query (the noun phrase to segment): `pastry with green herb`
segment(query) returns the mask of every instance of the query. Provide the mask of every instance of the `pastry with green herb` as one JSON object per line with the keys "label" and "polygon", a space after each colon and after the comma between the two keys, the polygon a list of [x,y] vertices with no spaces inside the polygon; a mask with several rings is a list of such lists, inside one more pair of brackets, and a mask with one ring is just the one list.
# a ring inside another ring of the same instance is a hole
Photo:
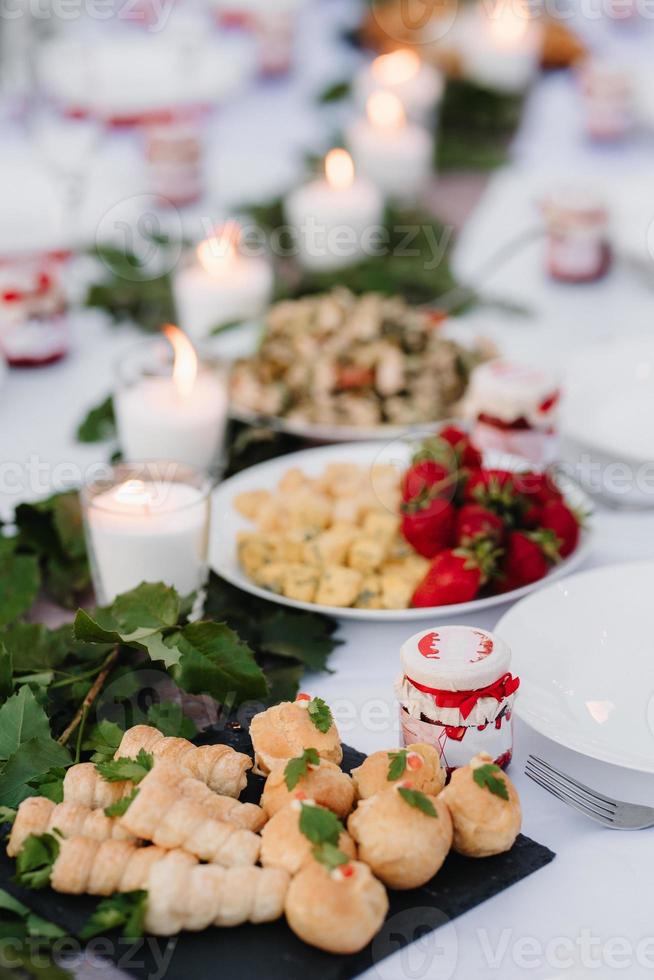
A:
{"label": "pastry with green herb", "polygon": [[320,758],[338,764],[342,761],[342,748],[339,734],[328,706],[323,699],[300,692],[294,702],[281,702],[254,716],[250,726],[250,734],[255,754],[255,771],[267,776],[276,765],[301,755],[305,749],[314,748]]}
{"label": "pastry with green herb", "polygon": [[409,781],[403,781],[361,802],[348,821],[348,829],[357,844],[360,858],[387,887],[400,890],[418,888],[431,879],[440,869],[452,846],[453,832],[451,816],[441,797],[427,795],[414,788]]}
{"label": "pastry with green herb", "polygon": [[261,800],[261,805],[269,817],[296,800],[312,799],[318,804],[329,809],[341,819],[345,819],[353,808],[355,793],[353,781],[339,766],[325,759],[320,758],[316,749],[311,746],[294,758],[274,765],[266,781]]}
{"label": "pastry with green herb", "polygon": [[261,834],[262,839],[260,861],[263,866],[281,868],[292,875],[297,874],[306,862],[313,859],[312,852],[315,846],[316,834],[331,834],[332,844],[350,859],[356,859],[356,848],[352,839],[338,819],[332,812],[310,800],[302,801],[297,800],[280,810],[268,821]]}
{"label": "pastry with green herb", "polygon": [[409,779],[414,788],[429,795],[438,795],[445,784],[446,774],[441,765],[439,753],[435,747],[424,743],[414,743],[400,749],[378,751],[367,757],[362,765],[352,770],[352,776],[358,799],[366,799],[388,788],[397,782]]}
{"label": "pastry with green herb", "polygon": [[459,768],[453,774],[450,782],[439,798],[445,801],[451,814],[454,827],[454,851],[469,857],[488,857],[510,850],[521,828],[521,805],[516,789],[509,778],[488,753],[480,753],[466,766]]}

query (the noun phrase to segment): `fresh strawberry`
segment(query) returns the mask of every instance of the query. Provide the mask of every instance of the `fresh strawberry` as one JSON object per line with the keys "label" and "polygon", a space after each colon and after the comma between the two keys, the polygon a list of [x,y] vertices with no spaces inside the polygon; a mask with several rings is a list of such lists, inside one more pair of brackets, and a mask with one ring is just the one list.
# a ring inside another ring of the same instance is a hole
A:
{"label": "fresh strawberry", "polygon": [[517,491],[528,499],[530,505],[541,506],[551,500],[562,500],[562,492],[551,475],[547,472],[539,472],[529,471],[514,474],[514,484]]}
{"label": "fresh strawberry", "polygon": [[547,575],[551,562],[558,560],[557,540],[553,533],[545,531],[529,532],[513,531],[508,536],[505,553],[496,585],[496,591],[503,593],[508,592],[542,579]]}
{"label": "fresh strawberry", "polygon": [[438,496],[431,496],[428,490],[402,505],[402,515],[401,530],[404,537],[419,554],[427,558],[432,558],[444,549],[449,547],[454,543],[455,523],[455,509],[452,503]]}
{"label": "fresh strawberry", "polygon": [[439,431],[439,437],[450,445],[456,454],[459,468],[475,469],[481,467],[482,463],[482,454],[472,443],[468,434],[459,428],[452,426],[447,426]]}
{"label": "fresh strawberry", "polygon": [[498,542],[503,539],[505,528],[501,517],[492,511],[478,504],[466,504],[457,512],[456,521],[456,540],[458,544],[466,545],[480,538],[491,538]]}
{"label": "fresh strawberry", "polygon": [[473,600],[494,571],[498,554],[491,542],[485,541],[472,548],[460,548],[444,550],[435,557],[425,577],[417,587],[412,598],[412,606],[417,607],[427,607],[461,603]]}
{"label": "fresh strawberry", "polygon": [[407,502],[434,488],[438,488],[444,492],[437,494],[446,497],[454,492],[450,472],[443,464],[431,459],[423,459],[413,463],[405,473],[402,486],[402,499]]}
{"label": "fresh strawberry", "polygon": [[561,500],[549,500],[542,509],[539,523],[541,527],[554,533],[558,542],[558,551],[561,558],[567,558],[576,548],[579,541],[581,523],[577,515]]}
{"label": "fresh strawberry", "polygon": [[514,481],[515,474],[509,471],[497,469],[479,469],[471,472],[466,480],[463,492],[463,498],[465,502],[478,504],[498,514],[507,526],[514,527],[520,523],[520,516],[524,506],[524,500],[517,492]]}

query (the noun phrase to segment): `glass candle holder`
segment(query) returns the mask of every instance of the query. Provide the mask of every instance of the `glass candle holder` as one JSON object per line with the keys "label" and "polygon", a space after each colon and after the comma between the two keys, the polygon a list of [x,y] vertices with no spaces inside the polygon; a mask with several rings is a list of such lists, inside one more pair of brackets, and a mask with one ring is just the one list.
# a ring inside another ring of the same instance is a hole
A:
{"label": "glass candle holder", "polygon": [[125,459],[169,459],[218,474],[223,460],[224,439],[228,412],[228,372],[226,366],[216,359],[200,361],[191,343],[183,332],[174,327],[167,327],[166,332],[170,342],[160,336],[137,345],[117,363],[117,385],[114,402],[119,442]]}
{"label": "glass candle holder", "polygon": [[207,580],[211,482],[206,474],[195,468],[167,461],[119,465],[89,483],[81,491],[84,526],[93,582],[98,602],[102,605],[111,603],[116,596],[135,588],[143,582],[162,582],[175,588],[181,596],[197,593],[194,610],[199,614],[204,602],[204,591]]}

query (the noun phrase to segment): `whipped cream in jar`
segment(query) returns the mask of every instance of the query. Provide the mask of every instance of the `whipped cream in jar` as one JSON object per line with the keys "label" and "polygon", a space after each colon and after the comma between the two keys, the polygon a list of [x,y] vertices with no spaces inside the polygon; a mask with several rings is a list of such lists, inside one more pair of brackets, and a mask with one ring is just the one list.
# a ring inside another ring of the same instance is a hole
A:
{"label": "whipped cream in jar", "polygon": [[441,626],[416,633],[403,644],[400,655],[402,671],[394,684],[399,703],[401,737],[404,746],[418,742],[430,744],[438,749],[441,763],[448,773],[468,763],[479,752],[487,752],[500,767],[506,768],[511,760],[513,747],[513,705],[520,681],[510,674],[511,651],[506,643],[488,631],[464,626]]}

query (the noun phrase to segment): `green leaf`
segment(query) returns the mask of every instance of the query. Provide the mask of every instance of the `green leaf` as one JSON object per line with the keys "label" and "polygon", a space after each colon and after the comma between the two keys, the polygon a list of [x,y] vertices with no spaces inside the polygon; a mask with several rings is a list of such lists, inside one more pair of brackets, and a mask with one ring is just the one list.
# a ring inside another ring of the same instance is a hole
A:
{"label": "green leaf", "polygon": [[315,859],[324,865],[330,871],[349,863],[350,859],[348,856],[332,843],[327,841],[312,848],[312,853]]}
{"label": "green leaf", "polygon": [[0,806],[0,824],[11,823],[13,824],[17,813],[16,809],[1,805]]}
{"label": "green leaf", "polygon": [[92,751],[91,761],[95,763],[113,759],[122,739],[124,733],[121,727],[113,722],[103,719],[89,731],[83,746],[85,750]]}
{"label": "green leaf", "polygon": [[29,610],[36,600],[41,580],[37,558],[29,555],[5,554],[0,556],[0,626],[9,623]]}
{"label": "green leaf", "polygon": [[70,625],[66,625],[52,631],[42,624],[18,622],[7,627],[2,635],[5,646],[12,656],[15,671],[19,673],[30,673],[49,670],[60,666],[75,647],[75,643]]}
{"label": "green leaf", "polygon": [[180,705],[174,702],[169,701],[151,705],[148,711],[148,723],[158,729],[164,736],[191,739],[197,734],[197,728],[191,719],[185,716]]}
{"label": "green leaf", "polygon": [[112,617],[120,633],[124,637],[145,629],[161,629],[174,626],[178,622],[180,607],[180,598],[176,590],[161,583],[143,583],[134,589],[117,597],[109,608]]}
{"label": "green leaf", "polygon": [[309,702],[308,709],[309,718],[317,729],[324,734],[328,732],[333,723],[333,718],[330,709],[323,699],[316,697]]}
{"label": "green leaf", "polygon": [[403,787],[399,787],[398,791],[401,797],[411,806],[419,810],[430,817],[437,817],[438,815],[430,799],[423,793],[417,790]]}
{"label": "green leaf", "polygon": [[36,795],[31,783],[53,768],[69,766],[71,761],[68,751],[48,736],[47,740],[40,738],[34,738],[22,743],[13,755],[8,760],[0,776],[0,800],[6,805],[11,807],[18,806],[22,800],[30,796]]}
{"label": "green leaf", "polygon": [[260,645],[263,650],[283,657],[293,658],[305,665],[309,669],[316,672],[325,670],[329,655],[338,643],[331,636],[329,632],[330,624],[322,617],[309,613],[298,615],[278,608],[272,615],[260,623]]}
{"label": "green leaf", "polygon": [[485,788],[495,795],[506,801],[509,801],[509,793],[505,781],[501,778],[502,770],[495,764],[486,764],[473,769],[473,778],[476,784],[481,788]]}
{"label": "green leaf", "polygon": [[114,409],[113,396],[109,395],[107,398],[91,409],[77,428],[76,437],[80,443],[94,443],[114,438],[116,434],[116,422]]}
{"label": "green leaf", "polygon": [[106,629],[102,627],[84,610],[80,609],[76,614],[74,622],[74,632],[75,638],[79,641],[90,643],[114,644],[121,641],[121,637],[117,632]]}
{"label": "green leaf", "polygon": [[218,324],[211,328],[208,333],[208,336],[217,336],[243,326],[245,321],[241,319],[242,320],[233,320]]}
{"label": "green leaf", "polygon": [[161,662],[168,669],[178,664],[181,654],[177,642],[177,632],[165,637],[159,632],[143,638],[138,642],[147,652],[151,660],[155,663]]}
{"label": "green leaf", "polygon": [[105,781],[113,782],[130,780],[137,785],[154,766],[154,757],[144,750],[140,749],[135,759],[127,758],[120,758],[96,763],[96,770]]}
{"label": "green leaf", "polygon": [[308,748],[303,751],[301,756],[289,760],[284,771],[286,785],[289,791],[293,790],[301,778],[307,774],[310,765],[319,766],[320,760],[317,750],[314,748]]}
{"label": "green leaf", "polygon": [[0,703],[5,702],[10,696],[13,690],[13,659],[10,651],[2,640],[0,640]]}
{"label": "green leaf", "polygon": [[337,847],[340,835],[343,831],[343,825],[332,811],[320,806],[303,803],[301,807],[299,826],[300,831],[314,844],[319,845],[327,842]]}
{"label": "green leaf", "polygon": [[80,940],[87,941],[96,936],[105,934],[120,927],[123,937],[130,939],[137,939],[143,934],[144,922],[147,906],[148,895],[146,891],[135,891],[113,896],[102,900],[82,929],[79,934]]}
{"label": "green leaf", "polygon": [[187,625],[177,634],[176,643],[180,652],[179,663],[171,669],[173,677],[182,689],[191,694],[207,693],[220,703],[230,696],[237,702],[262,698],[266,695],[267,687],[264,674],[258,665],[250,648],[227,626],[211,622],[200,622]]}
{"label": "green leaf", "polygon": [[137,796],[139,792],[139,790],[136,786],[132,791],[104,809],[105,815],[112,818],[116,817],[120,817],[125,814],[131,804]]}
{"label": "green leaf", "polygon": [[351,83],[348,81],[340,81],[329,86],[318,96],[318,102],[322,104],[328,104],[343,100],[349,96],[351,91]]}
{"label": "green leaf", "polygon": [[408,753],[406,749],[402,749],[396,752],[388,752],[389,764],[387,779],[389,781],[394,781],[401,778],[406,769]]}
{"label": "green leaf", "polygon": [[29,787],[34,791],[35,795],[46,797],[56,803],[63,803],[63,781],[66,773],[66,769],[62,767],[53,767],[29,782]]}
{"label": "green leaf", "polygon": [[30,739],[50,739],[50,724],[43,708],[38,703],[31,689],[26,685],[22,685],[17,692],[0,707],[0,760],[6,760],[15,753],[19,746]]}
{"label": "green leaf", "polygon": [[57,837],[53,834],[46,833],[39,835],[28,835],[17,857],[15,880],[22,886],[32,889],[41,889],[49,884],[53,866],[59,854],[60,846]]}

